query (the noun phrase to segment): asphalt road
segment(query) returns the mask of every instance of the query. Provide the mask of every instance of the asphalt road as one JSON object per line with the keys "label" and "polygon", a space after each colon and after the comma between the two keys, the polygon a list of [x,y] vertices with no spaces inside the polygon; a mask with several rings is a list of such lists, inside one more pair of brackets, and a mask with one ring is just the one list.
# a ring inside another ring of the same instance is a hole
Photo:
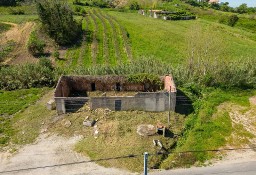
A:
{"label": "asphalt road", "polygon": [[147,174],[152,175],[256,175],[256,161],[251,161],[249,162],[238,163],[228,164],[221,164],[213,166],[205,167],[195,167],[187,169],[168,170],[164,171],[149,173]]}

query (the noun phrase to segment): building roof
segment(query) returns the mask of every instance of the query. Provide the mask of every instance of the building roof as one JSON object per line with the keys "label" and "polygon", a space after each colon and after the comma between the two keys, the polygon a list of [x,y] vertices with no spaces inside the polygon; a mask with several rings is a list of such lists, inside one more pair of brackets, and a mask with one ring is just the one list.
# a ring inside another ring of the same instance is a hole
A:
{"label": "building roof", "polygon": [[209,3],[219,3],[219,0],[209,0]]}

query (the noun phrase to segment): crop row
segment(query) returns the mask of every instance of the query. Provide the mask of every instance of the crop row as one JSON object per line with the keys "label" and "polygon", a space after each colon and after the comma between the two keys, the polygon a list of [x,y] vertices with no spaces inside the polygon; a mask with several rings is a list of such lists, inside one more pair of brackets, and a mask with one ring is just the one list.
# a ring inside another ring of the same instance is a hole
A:
{"label": "crop row", "polygon": [[128,33],[125,29],[120,23],[120,22],[113,17],[111,15],[111,17],[118,25],[121,31],[124,42],[125,50],[127,55],[130,60],[132,60],[132,56],[131,49],[129,44],[129,40],[128,38],[129,34]]}
{"label": "crop row", "polygon": [[104,14],[100,11],[99,10],[100,15],[108,22],[110,30],[110,34],[112,39],[113,46],[112,44],[111,50],[113,50],[114,54],[113,52],[113,57],[115,57],[114,62],[116,63],[117,60],[121,61],[120,60],[120,56],[121,58],[120,53],[119,42],[117,36],[118,33],[117,32],[116,26],[115,25],[111,19],[108,15]]}
{"label": "crop row", "polygon": [[80,45],[73,47],[68,49],[65,56],[65,61],[59,61],[58,65],[73,69],[80,65],[87,67],[97,64],[106,64],[115,65],[119,63],[125,62],[132,59],[131,49],[130,48],[127,33],[125,30],[117,20],[103,11],[99,10],[91,10],[83,19],[82,24],[84,32],[82,41]]}
{"label": "crop row", "polygon": [[105,22],[101,15],[98,14],[96,10],[93,10],[93,12],[99,20],[101,23],[103,27],[103,38],[102,42],[103,46],[103,60],[106,62],[104,63],[109,63],[109,55],[108,44],[109,44],[107,36],[107,27]]}

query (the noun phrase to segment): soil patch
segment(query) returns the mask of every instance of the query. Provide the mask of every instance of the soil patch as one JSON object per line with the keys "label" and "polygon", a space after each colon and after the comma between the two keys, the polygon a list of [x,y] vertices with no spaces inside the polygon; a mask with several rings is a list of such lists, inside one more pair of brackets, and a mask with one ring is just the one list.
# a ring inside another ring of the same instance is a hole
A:
{"label": "soil patch", "polygon": [[5,64],[16,64],[33,63],[37,62],[38,60],[28,53],[28,51],[26,47],[26,44],[29,38],[31,32],[32,32],[35,25],[36,24],[32,22],[28,22],[26,23],[20,24],[20,25],[12,23],[5,23],[13,26],[11,29],[3,33],[0,38],[0,44],[5,44],[9,41],[14,41],[16,46],[15,47],[13,51],[8,57],[4,63]]}
{"label": "soil patch", "polygon": [[[0,172],[8,171],[12,171],[11,172],[3,174],[22,175],[30,174],[37,175],[100,175],[104,174],[107,175],[127,175],[132,173],[123,171],[118,169],[112,168],[105,168],[98,165],[92,162],[88,162],[90,158],[87,158],[73,151],[73,145],[82,138],[79,136],[75,136],[70,138],[66,138],[54,135],[49,136],[45,134],[40,136],[34,144],[28,145],[24,147],[17,153],[13,155],[9,153],[0,153]],[[18,169],[24,169],[21,171],[13,171]]]}

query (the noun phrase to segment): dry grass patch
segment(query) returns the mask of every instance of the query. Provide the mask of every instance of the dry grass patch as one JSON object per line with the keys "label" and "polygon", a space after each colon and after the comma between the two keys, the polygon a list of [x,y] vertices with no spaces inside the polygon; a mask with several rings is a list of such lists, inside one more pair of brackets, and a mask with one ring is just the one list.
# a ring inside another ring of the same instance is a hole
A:
{"label": "dry grass patch", "polygon": [[[94,111],[90,111],[86,106],[79,111],[79,112],[71,114],[67,114],[63,116],[51,127],[50,131],[63,135],[69,136],[78,135],[83,135],[85,138],[76,145],[76,151],[80,152],[88,156],[92,159],[100,159],[117,157],[131,155],[129,154],[142,155],[134,158],[127,158],[113,159],[105,161],[99,161],[98,164],[108,167],[115,167],[139,172],[142,171],[143,165],[143,158],[142,154],[145,152],[155,153],[160,149],[153,146],[153,139],[157,139],[161,140],[165,148],[169,149],[175,142],[173,138],[164,137],[160,135],[156,135],[147,137],[142,137],[136,133],[138,124],[151,124],[156,125],[157,123],[161,123],[167,126],[167,120],[168,112],[163,112],[157,113],[138,111],[124,111],[116,112],[102,109],[98,109]],[[175,134],[180,134],[183,128],[184,116],[172,113],[171,123],[176,125],[175,128]],[[98,121],[94,127],[89,127],[83,126],[83,121],[88,115],[90,119],[98,119]],[[159,156],[155,157],[153,155],[150,159],[150,166],[154,167],[158,166],[163,157]],[[68,127],[63,126],[61,121],[66,119],[73,123]],[[96,130],[98,130],[99,134],[95,134]]]}

